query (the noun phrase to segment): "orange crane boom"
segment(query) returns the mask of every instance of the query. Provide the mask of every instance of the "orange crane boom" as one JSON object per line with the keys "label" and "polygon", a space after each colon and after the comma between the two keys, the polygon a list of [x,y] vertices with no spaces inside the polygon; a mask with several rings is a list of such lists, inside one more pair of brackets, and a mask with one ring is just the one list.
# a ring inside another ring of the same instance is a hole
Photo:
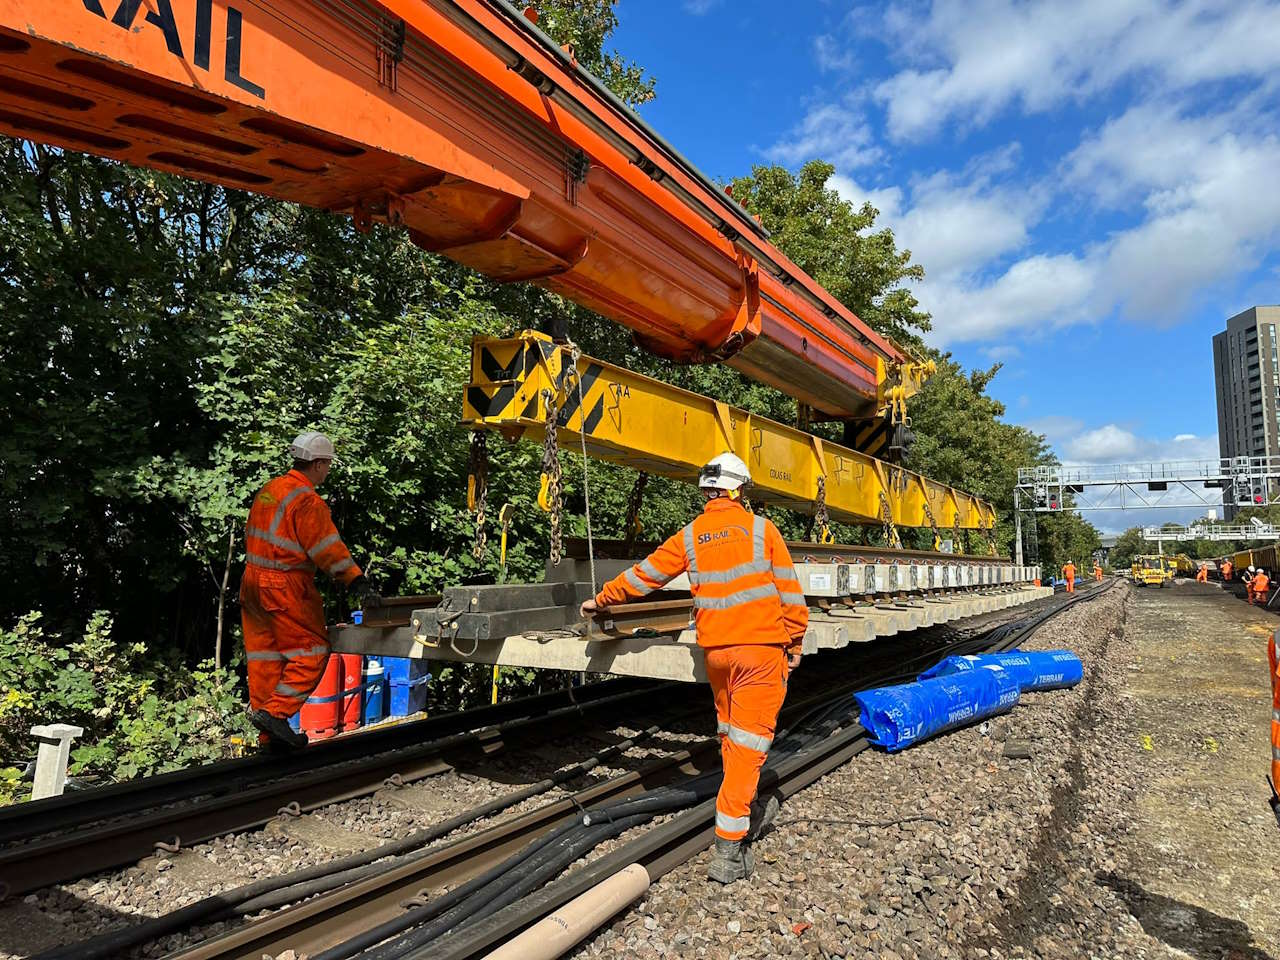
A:
{"label": "orange crane boom", "polygon": [[873,331],[773,246],[759,224],[503,0],[0,0],[0,131],[351,215],[361,227],[374,220],[404,225],[415,242],[501,281],[533,281],[630,328],[642,347],[681,362],[725,362],[831,417],[871,417],[888,405],[895,386],[911,378],[909,357]]}

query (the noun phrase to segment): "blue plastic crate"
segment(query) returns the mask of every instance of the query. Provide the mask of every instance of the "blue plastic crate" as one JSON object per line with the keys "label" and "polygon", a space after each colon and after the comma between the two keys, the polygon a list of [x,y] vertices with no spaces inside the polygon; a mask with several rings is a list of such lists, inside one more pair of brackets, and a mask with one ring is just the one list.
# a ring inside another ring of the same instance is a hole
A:
{"label": "blue plastic crate", "polygon": [[389,657],[384,656],[379,658],[382,662],[389,686],[388,714],[392,717],[402,717],[425,710],[427,698],[427,683],[432,678],[427,669],[428,665],[425,661],[415,658]]}

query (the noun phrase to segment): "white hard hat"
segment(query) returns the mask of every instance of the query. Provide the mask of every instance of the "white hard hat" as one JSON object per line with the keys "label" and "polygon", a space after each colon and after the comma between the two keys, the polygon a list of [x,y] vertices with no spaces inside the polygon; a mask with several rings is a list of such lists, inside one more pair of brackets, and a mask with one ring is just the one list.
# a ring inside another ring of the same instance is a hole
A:
{"label": "white hard hat", "polygon": [[310,462],[317,460],[335,460],[335,452],[333,442],[325,435],[316,431],[308,431],[299,435],[289,446],[289,452],[294,459]]}
{"label": "white hard hat", "polygon": [[1247,569],[1249,573],[1250,572],[1255,572],[1255,568],[1253,565],[1249,565]]}
{"label": "white hard hat", "polygon": [[733,491],[751,482],[750,472],[745,462],[733,453],[726,452],[716,456],[701,469],[698,480],[698,487]]}

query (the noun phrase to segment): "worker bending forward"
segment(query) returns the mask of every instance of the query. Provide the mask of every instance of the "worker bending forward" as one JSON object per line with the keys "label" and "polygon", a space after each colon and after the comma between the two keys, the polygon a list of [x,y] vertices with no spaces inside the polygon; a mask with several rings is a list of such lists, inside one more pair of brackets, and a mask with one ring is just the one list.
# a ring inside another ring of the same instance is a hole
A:
{"label": "worker bending forward", "polygon": [[[1247,581],[1247,588],[1248,602],[1252,605],[1256,603],[1266,604],[1269,587],[1269,578],[1264,569],[1258,568]],[[1250,571],[1255,570],[1251,566]]]}
{"label": "worker bending forward", "polygon": [[1206,564],[1200,564],[1197,569],[1195,580],[1199,583],[1207,583],[1208,579],[1208,572]]}
{"label": "worker bending forward", "polygon": [[1074,585],[1076,574],[1076,569],[1073,562],[1069,561],[1062,567],[1062,572],[1065,580],[1066,588],[1066,592],[1070,593],[1074,593]]}
{"label": "worker bending forward", "polygon": [[322,602],[314,582],[317,567],[348,587],[349,596],[359,605],[376,603],[376,594],[353,560],[332,521],[329,508],[315,490],[327,477],[335,454],[332,442],[321,433],[310,432],[299,435],[290,446],[294,469],[268,482],[257,494],[251,506],[246,529],[246,568],[240,591],[244,643],[247,652],[250,718],[270,747],[298,748],[307,745],[306,735],[294,732],[288,723],[320,681],[330,651]]}
{"label": "worker bending forward", "polygon": [[777,528],[765,518],[746,511],[740,497],[751,476],[745,463],[730,452],[715,457],[701,470],[698,483],[706,500],[704,512],[645,559],[605,585],[596,597],[581,605],[584,618],[599,608],[647,596],[683,572],[688,574],[698,644],[704,648],[706,669],[714,697],[722,752],[723,780],[716,800],[714,853],[707,876],[724,884],[749,876],[754,865],[749,844],[777,813],[777,800],[754,806],[760,773],[771,745],[790,670],[798,666],[809,613],[789,552]]}

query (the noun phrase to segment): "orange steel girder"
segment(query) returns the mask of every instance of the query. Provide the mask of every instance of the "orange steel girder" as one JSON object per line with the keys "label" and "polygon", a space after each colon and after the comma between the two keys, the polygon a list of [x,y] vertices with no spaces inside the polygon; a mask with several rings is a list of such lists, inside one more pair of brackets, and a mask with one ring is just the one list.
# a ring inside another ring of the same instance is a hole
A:
{"label": "orange steel girder", "polygon": [[683,362],[723,361],[832,417],[867,416],[879,409],[907,357],[875,333],[771,245],[754,222],[555,51],[506,7],[484,0],[0,0],[0,131],[351,215],[360,226],[376,220],[405,225],[414,241],[501,281],[533,281],[631,328],[643,347]]}

